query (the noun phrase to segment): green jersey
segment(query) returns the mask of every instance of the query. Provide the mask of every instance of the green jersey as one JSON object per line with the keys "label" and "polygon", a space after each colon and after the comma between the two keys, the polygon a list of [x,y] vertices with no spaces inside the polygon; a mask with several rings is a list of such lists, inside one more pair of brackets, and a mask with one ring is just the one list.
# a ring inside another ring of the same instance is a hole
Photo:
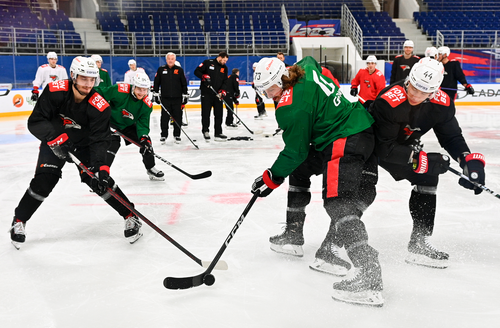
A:
{"label": "green jersey", "polygon": [[112,86],[110,77],[107,71],[107,70],[101,68],[99,71],[100,80],[99,86],[104,87]]}
{"label": "green jersey", "polygon": [[307,157],[311,144],[320,152],[336,140],[356,134],[370,127],[374,121],[372,117],[359,102],[351,103],[343,95],[340,89],[328,78],[321,74],[321,66],[309,55],[296,64],[305,70],[305,74],[292,88],[284,90],[276,110],[276,118],[279,126],[283,131],[283,139],[285,143],[285,147],[281,152],[271,168],[272,176],[281,177],[286,177],[294,171]]}
{"label": "green jersey", "polygon": [[146,96],[140,101],[131,94],[131,85],[123,83],[120,84],[104,87],[99,86],[94,89],[106,99],[111,106],[111,112],[110,125],[118,130],[122,130],[134,124],[136,125],[137,135],[139,139],[144,135],[149,135],[150,130],[149,126],[150,122],[150,116],[152,112],[152,103],[148,96]]}

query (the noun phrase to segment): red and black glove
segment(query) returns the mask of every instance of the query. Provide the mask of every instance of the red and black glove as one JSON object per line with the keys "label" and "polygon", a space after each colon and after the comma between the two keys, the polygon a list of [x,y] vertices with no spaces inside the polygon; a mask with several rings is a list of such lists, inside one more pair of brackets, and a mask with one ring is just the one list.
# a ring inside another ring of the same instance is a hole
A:
{"label": "red and black glove", "polygon": [[236,99],[235,98],[234,103],[237,107],[239,105],[239,101],[240,100]]}
{"label": "red and black glove", "polygon": [[463,178],[459,178],[459,184],[465,188],[474,190],[475,195],[482,193],[483,189],[471,183],[471,181],[484,185],[485,183],[485,173],[484,169],[485,165],[485,158],[483,154],[477,153],[473,153],[471,154],[462,154],[459,159],[460,165],[462,167],[464,175],[468,176],[469,181]]}
{"label": "red and black glove", "polygon": [[465,87],[465,89],[467,93],[468,94],[473,95],[475,92],[471,84],[467,84]]}
{"label": "red and black glove", "polygon": [[255,179],[254,183],[253,181],[251,192],[255,194],[255,193],[259,191],[259,197],[265,197],[269,195],[272,191],[280,186],[284,182],[284,178],[280,177],[273,177],[270,169],[267,169],[262,175]]}
{"label": "red and black glove", "polygon": [[202,74],[202,82],[204,82],[208,85],[206,86],[209,86],[211,82],[211,79],[209,75],[208,74],[204,74],[203,76]]}
{"label": "red and black glove", "polygon": [[221,89],[218,91],[218,95],[219,99],[220,99],[224,98],[227,94],[225,90]]}
{"label": "red and black glove", "polygon": [[63,133],[57,137],[52,140],[47,142],[47,144],[58,158],[64,160],[68,162],[73,162],[70,156],[69,157],[69,152],[73,150],[73,146],[66,133]]}
{"label": "red and black glove", "polygon": [[140,153],[143,155],[152,154],[154,153],[150,137],[147,135],[143,135],[140,140],[140,146],[141,144]]}
{"label": "red and black glove", "polygon": [[445,173],[448,169],[450,164],[450,160],[448,156],[438,153],[427,153],[423,151],[414,153],[413,159],[413,169],[415,173],[422,174],[426,174],[437,175]]}
{"label": "red and black glove", "polygon": [[99,171],[94,173],[95,177],[91,182],[91,187],[94,192],[100,196],[104,195],[107,191],[107,187],[111,188],[114,184],[113,180],[110,176],[110,170],[109,166],[104,165],[99,168]]}
{"label": "red and black glove", "polygon": [[32,92],[31,100],[36,102],[38,100],[39,96],[39,89],[38,91],[39,87],[38,86],[34,86]]}
{"label": "red and black glove", "polygon": [[358,93],[358,91],[357,87],[355,88],[351,88],[350,92],[351,96],[356,97]]}

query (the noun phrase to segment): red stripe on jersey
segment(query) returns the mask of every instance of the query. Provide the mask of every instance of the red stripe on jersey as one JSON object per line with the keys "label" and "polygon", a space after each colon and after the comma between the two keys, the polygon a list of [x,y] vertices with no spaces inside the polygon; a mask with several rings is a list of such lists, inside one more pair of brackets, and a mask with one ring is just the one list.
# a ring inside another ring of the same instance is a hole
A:
{"label": "red stripe on jersey", "polygon": [[69,81],[67,80],[57,80],[59,81],[55,81],[48,84],[50,92],[59,91],[68,91],[69,89]]}
{"label": "red stripe on jersey", "polygon": [[340,160],[344,155],[345,146],[346,142],[346,138],[342,138],[334,141],[332,151],[332,156],[330,160],[327,165],[327,176],[326,189],[327,187],[326,196],[327,198],[338,197],[339,173],[339,168]]}
{"label": "red stripe on jersey", "polygon": [[89,102],[90,104],[101,112],[105,110],[105,109],[109,107],[109,103],[98,93],[96,92],[90,97]]}

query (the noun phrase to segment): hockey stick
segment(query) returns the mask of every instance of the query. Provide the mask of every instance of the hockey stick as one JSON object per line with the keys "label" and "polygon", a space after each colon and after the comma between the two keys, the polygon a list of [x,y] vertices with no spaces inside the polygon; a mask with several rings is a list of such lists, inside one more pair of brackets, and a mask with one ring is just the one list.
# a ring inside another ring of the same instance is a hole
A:
{"label": "hockey stick", "polygon": [[[263,132],[263,130],[259,130],[253,131],[248,128],[248,127],[235,112],[227,103],[223,98],[224,97],[219,97],[219,98],[225,105],[235,116],[251,134],[262,134]],[[216,90],[211,86],[210,85],[210,89],[218,96],[218,94]]]}
{"label": "hockey stick", "polygon": [[[201,260],[191,253],[172,238],[143,215],[129,203],[126,201],[111,188],[109,186],[106,191],[117,200],[135,215],[147,224],[162,236],[170,242],[185,254],[201,266],[203,267],[214,268],[221,270],[227,270],[227,263],[223,261],[219,263],[215,263],[213,266],[211,262]],[[88,175],[93,179],[97,179],[94,173],[89,170],[74,154],[70,153],[69,154],[74,163]]]}
{"label": "hockey stick", "polygon": [[206,271],[196,276],[188,277],[177,278],[173,277],[168,277],[164,279],[164,286],[168,289],[186,289],[199,286],[203,284],[209,286],[213,285],[215,281],[215,277],[211,273],[214,268],[217,264],[220,258],[238,229],[241,225],[246,216],[258,197],[260,193],[258,190],[253,196],[249,202],[246,207],[229,234],[210,265],[206,270]]}
{"label": "hockey stick", "polygon": [[449,167],[448,170],[458,176],[470,182],[477,187],[478,187],[498,198],[500,199],[500,195],[491,190],[485,186],[481,184],[470,180],[469,177],[452,168],[453,167]]}
{"label": "hockey stick", "polygon": [[7,96],[10,92],[13,86],[12,84],[8,83],[6,84],[0,84],[0,90],[1,90],[5,89],[6,91],[2,94],[0,94],[0,98],[2,96]]}
{"label": "hockey stick", "polygon": [[263,136],[267,138],[269,137],[273,137],[280,133],[282,130],[283,129],[280,128],[276,129],[276,131],[272,134],[266,133],[268,134],[263,134]]}
{"label": "hockey stick", "polygon": [[[207,171],[197,174],[190,174],[179,168],[165,159],[155,153],[153,153],[154,156],[175,169],[192,179],[196,180],[210,177],[213,173],[211,171]],[[131,143],[137,145],[135,146],[141,147],[141,145],[136,141],[130,138],[119,131],[113,128],[111,128],[112,132],[119,135],[120,136],[124,139]]]}
{"label": "hockey stick", "polygon": [[174,122],[184,134],[186,136],[196,149],[200,149],[199,148],[187,134],[182,128],[182,127],[173,117],[169,111],[165,108],[161,102],[160,101],[160,105],[167,113],[172,119]]}

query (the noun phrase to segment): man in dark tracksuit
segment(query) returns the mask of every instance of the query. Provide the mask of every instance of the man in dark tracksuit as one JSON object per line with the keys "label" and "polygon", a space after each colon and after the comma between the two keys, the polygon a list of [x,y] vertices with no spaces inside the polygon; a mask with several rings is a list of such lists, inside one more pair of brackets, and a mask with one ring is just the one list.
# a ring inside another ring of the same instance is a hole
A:
{"label": "man in dark tracksuit", "polygon": [[206,141],[210,140],[209,128],[210,124],[210,115],[212,107],[214,108],[214,141],[227,141],[227,136],[224,135],[222,130],[223,112],[222,97],[226,96],[226,92],[223,88],[228,78],[228,69],[226,65],[228,58],[228,54],[225,52],[221,52],[216,59],[207,59],[195,69],[194,74],[202,81],[200,86],[201,92],[202,120],[202,132]]}
{"label": "man in dark tracksuit", "polygon": [[414,64],[418,62],[420,58],[417,56],[413,55],[413,51],[414,45],[413,41],[409,40],[405,40],[403,47],[404,49],[404,54],[396,56],[393,62],[389,84],[392,84],[398,81],[403,80],[409,75],[410,71]]}
{"label": "man in dark tracksuit", "polygon": [[173,133],[176,143],[180,143],[181,139],[180,136],[181,132],[180,127],[182,123],[182,105],[187,103],[188,95],[187,83],[183,69],[179,66],[175,65],[176,55],[170,52],[166,56],[166,65],[160,66],[158,69],[154,79],[153,93],[153,102],[160,103],[160,101],[158,93],[161,85],[161,103],[165,109],[162,108],[160,125],[161,129],[161,136],[160,140],[162,143],[166,141],[168,134],[170,115],[177,124],[174,123],[174,131]]}
{"label": "man in dark tracksuit", "polygon": [[233,101],[235,105],[239,105],[238,97],[240,97],[239,82],[239,69],[234,68],[231,75],[226,82],[224,89],[227,93],[224,99],[226,103],[231,108],[227,108],[227,114],[225,122],[227,128],[236,128],[239,126],[234,123],[234,117],[233,112],[234,110]]}
{"label": "man in dark tracksuit", "polygon": [[449,47],[444,46],[438,48],[438,55],[439,61],[443,64],[445,69],[443,82],[441,84],[441,89],[450,96],[451,100],[454,101],[456,97],[457,93],[457,81],[461,83],[464,87],[468,94],[474,95],[474,90],[472,86],[468,84],[464,73],[458,61],[449,59],[450,51]]}

